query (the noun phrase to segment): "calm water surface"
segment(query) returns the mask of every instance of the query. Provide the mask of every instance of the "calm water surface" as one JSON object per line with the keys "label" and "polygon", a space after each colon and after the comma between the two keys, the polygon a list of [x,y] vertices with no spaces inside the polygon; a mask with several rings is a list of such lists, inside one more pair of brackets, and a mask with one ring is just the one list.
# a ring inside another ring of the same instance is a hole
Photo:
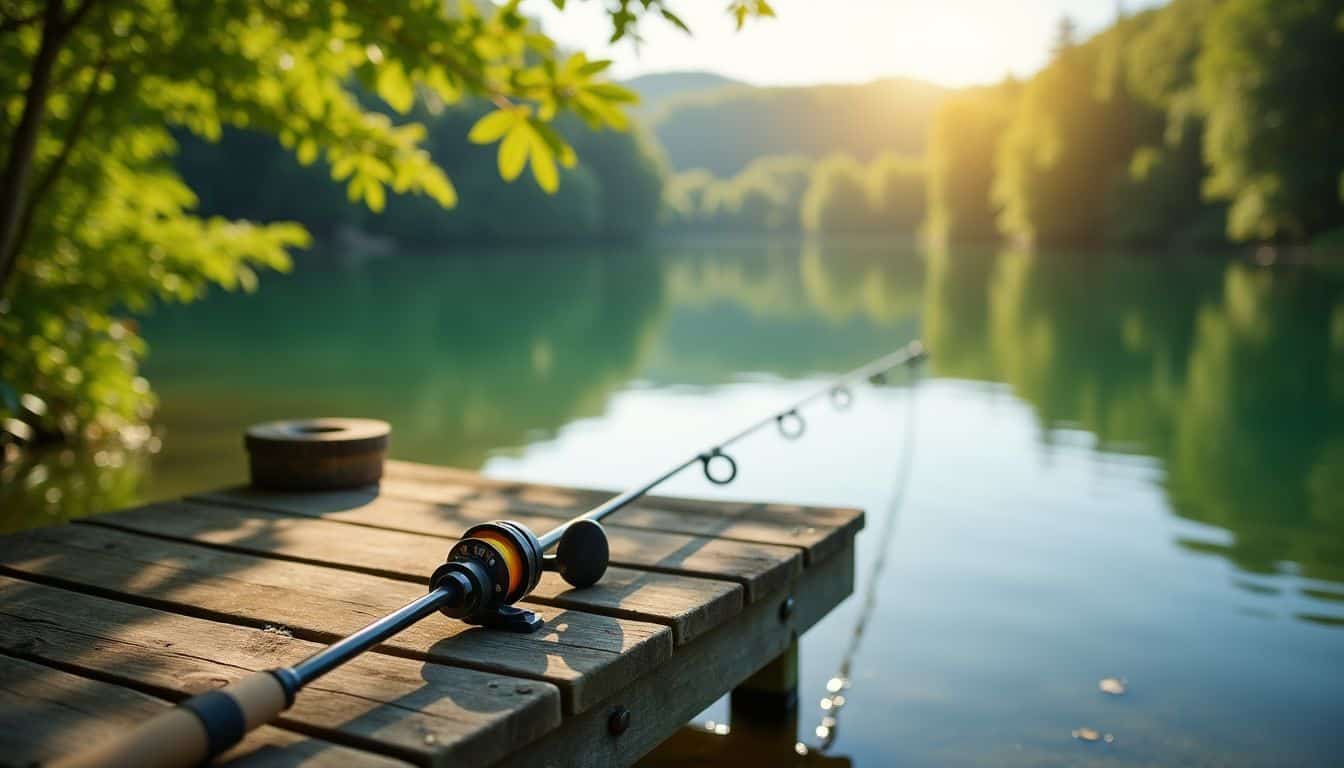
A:
{"label": "calm water surface", "polygon": [[[766,432],[741,445],[739,482],[720,490],[690,472],[668,490],[679,494],[862,506],[870,520],[859,540],[857,593],[803,638],[799,741],[816,745],[821,699],[865,616],[830,755],[860,765],[1330,765],[1344,758],[1344,323],[1344,275],[1323,270],[1066,254],[917,253],[881,244],[778,245],[714,242],[619,253],[543,251],[369,258],[309,257],[292,276],[266,278],[260,292],[160,312],[143,322],[154,353],[145,369],[161,396],[158,454],[65,454],[5,471],[0,524],[9,529],[242,480],[242,427],[265,419],[314,415],[379,416],[392,422],[394,457],[482,469],[497,476],[611,487],[640,479],[738,424],[814,389],[828,377],[922,335],[934,356],[923,378],[860,391],[850,411],[810,410],[807,439],[793,444]],[[1099,679],[1124,677],[1126,696],[1099,693]],[[1085,726],[1115,739],[1089,743],[1071,736]],[[703,717],[725,719],[722,703]]]}

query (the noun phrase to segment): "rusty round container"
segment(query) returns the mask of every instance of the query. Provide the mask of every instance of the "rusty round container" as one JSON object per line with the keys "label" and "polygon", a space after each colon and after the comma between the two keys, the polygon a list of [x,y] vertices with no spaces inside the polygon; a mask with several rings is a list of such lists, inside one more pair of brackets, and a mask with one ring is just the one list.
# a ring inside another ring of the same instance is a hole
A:
{"label": "rusty round container", "polygon": [[261,423],[248,428],[245,434],[245,445],[249,458],[252,485],[259,488],[296,491],[312,491],[342,489],[376,484],[381,478],[390,435],[390,424],[379,420],[350,418],[318,418]]}

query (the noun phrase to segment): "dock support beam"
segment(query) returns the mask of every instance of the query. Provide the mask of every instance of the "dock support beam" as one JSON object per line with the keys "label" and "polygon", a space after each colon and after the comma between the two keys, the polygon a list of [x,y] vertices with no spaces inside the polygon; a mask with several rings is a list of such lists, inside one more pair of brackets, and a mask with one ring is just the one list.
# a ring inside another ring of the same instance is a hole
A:
{"label": "dock support beam", "polygon": [[790,643],[786,650],[753,675],[734,688],[731,693],[730,704],[734,725],[742,718],[754,722],[782,720],[797,712],[798,694],[798,641],[796,636]]}

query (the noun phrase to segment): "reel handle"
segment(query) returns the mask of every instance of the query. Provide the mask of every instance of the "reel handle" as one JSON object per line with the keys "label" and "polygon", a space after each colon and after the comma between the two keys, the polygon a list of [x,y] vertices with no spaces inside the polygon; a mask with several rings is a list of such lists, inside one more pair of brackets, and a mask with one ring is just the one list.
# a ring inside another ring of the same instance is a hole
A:
{"label": "reel handle", "polygon": [[546,555],[543,559],[543,570],[558,572],[566,582],[577,588],[589,587],[598,582],[604,574],[609,564],[609,544],[603,526],[597,521],[582,519],[570,524],[563,533],[554,555]]}

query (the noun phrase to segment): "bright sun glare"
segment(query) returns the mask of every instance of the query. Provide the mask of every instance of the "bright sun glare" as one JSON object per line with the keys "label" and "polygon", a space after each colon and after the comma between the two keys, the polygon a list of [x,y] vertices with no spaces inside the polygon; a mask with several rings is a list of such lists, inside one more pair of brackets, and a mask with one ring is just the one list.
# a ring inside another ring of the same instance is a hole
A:
{"label": "bright sun glare", "polygon": [[[909,76],[952,86],[1000,81],[1005,74],[1028,75],[1045,62],[1058,19],[1067,13],[1084,30],[1099,28],[1113,19],[1117,7],[1114,0],[1047,0],[1012,4],[997,0],[944,0],[934,3],[899,0],[774,0],[778,18],[750,23],[742,32],[736,32],[719,2],[686,2],[676,7],[696,33],[691,37],[655,20],[642,28],[646,43],[638,49],[630,43],[606,44],[609,28],[600,2],[569,4],[563,16],[539,1],[528,10],[541,18],[546,29],[562,42],[615,60],[613,74],[622,78],[650,72],[708,70],[757,84],[797,84],[869,81],[880,77]],[[1142,3],[1128,2],[1131,11]]]}

